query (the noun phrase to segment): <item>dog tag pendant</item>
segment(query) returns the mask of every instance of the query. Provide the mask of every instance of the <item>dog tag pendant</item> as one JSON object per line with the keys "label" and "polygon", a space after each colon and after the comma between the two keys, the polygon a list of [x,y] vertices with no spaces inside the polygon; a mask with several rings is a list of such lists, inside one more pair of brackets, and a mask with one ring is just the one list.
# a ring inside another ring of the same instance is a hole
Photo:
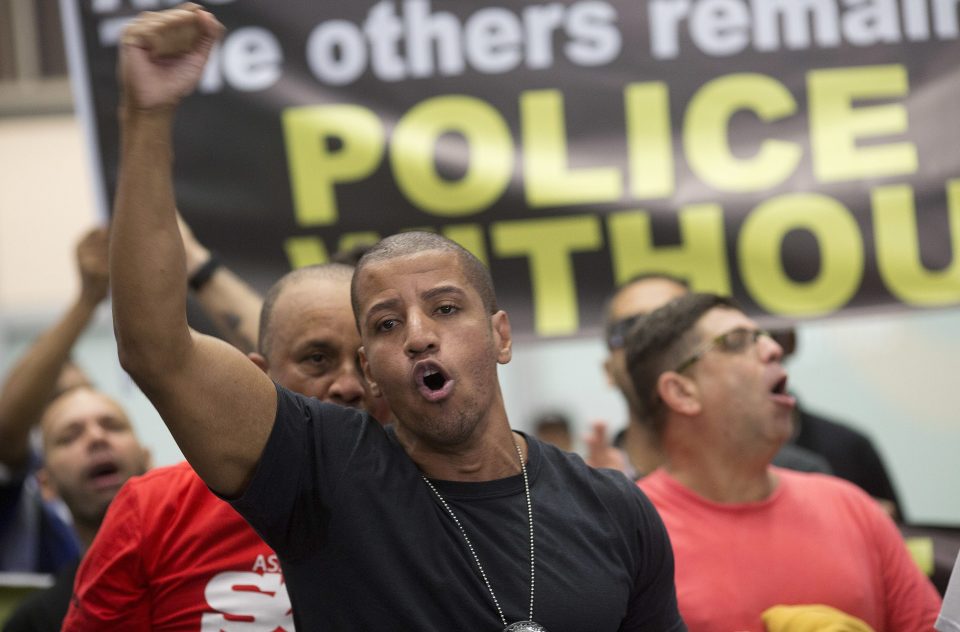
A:
{"label": "dog tag pendant", "polygon": [[508,625],[504,630],[504,632],[547,632],[545,628],[536,622],[530,621],[520,621]]}

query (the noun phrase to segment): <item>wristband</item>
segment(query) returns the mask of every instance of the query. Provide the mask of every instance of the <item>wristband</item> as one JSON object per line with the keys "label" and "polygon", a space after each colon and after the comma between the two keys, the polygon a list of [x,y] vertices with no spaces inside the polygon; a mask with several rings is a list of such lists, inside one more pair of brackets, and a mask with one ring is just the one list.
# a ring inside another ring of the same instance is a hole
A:
{"label": "wristband", "polygon": [[212,251],[207,261],[194,271],[188,280],[188,286],[194,291],[199,291],[210,279],[214,273],[222,264],[218,257]]}

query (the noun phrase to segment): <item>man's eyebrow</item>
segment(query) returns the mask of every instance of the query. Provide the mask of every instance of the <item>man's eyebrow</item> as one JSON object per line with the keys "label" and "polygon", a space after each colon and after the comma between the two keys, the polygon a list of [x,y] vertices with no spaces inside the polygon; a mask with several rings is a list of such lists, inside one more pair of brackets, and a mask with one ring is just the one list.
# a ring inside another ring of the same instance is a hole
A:
{"label": "man's eyebrow", "polygon": [[463,289],[454,285],[444,285],[432,288],[422,293],[421,298],[425,300],[431,300],[446,295],[451,295],[464,296],[465,294]]}
{"label": "man's eyebrow", "polygon": [[400,303],[400,299],[395,297],[382,300],[372,305],[367,311],[365,315],[365,319],[370,317],[374,312],[395,309]]}
{"label": "man's eyebrow", "polygon": [[337,346],[331,339],[325,339],[315,338],[304,341],[300,344],[298,344],[296,348],[298,352],[301,352],[318,349],[323,350],[336,350]]}
{"label": "man's eyebrow", "polygon": [[[451,284],[447,284],[428,289],[421,294],[421,300],[432,300],[442,296],[454,295],[459,297],[466,296],[465,292],[461,287]],[[402,303],[401,299],[396,297],[392,297],[380,301],[372,305],[366,312],[364,319],[366,321],[377,312],[395,309]]]}
{"label": "man's eyebrow", "polygon": [[76,420],[72,420],[61,426],[56,430],[50,433],[53,438],[58,438],[75,430],[83,427],[83,422],[78,419]]}
{"label": "man's eyebrow", "polygon": [[98,416],[97,421],[101,423],[104,422],[117,422],[126,427],[132,426],[127,418],[111,413],[107,413],[102,415]]}

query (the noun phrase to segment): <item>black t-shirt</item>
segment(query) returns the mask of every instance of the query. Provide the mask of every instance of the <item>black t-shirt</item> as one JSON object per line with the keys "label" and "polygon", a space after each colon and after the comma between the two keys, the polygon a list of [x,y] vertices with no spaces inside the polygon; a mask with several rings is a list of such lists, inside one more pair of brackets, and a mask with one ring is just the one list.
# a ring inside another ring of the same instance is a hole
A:
{"label": "black t-shirt", "polygon": [[[479,632],[504,628],[458,528],[434,496],[390,429],[384,429],[364,413],[312,400],[278,387],[278,413],[256,474],[242,497],[231,502],[280,556],[298,630],[423,630]],[[535,530],[536,579],[533,619],[551,632],[660,631],[685,630],[676,607],[671,546],[660,518],[646,497],[619,472],[587,468],[580,458],[528,438],[528,465]],[[529,618],[529,537],[522,475],[502,479],[479,483],[434,481],[468,534],[509,623]]]}

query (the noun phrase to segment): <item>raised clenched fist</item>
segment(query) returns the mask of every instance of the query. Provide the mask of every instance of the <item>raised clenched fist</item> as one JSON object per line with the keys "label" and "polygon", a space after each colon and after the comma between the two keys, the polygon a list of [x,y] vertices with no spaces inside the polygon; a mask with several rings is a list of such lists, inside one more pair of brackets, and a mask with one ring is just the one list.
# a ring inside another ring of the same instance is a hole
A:
{"label": "raised clenched fist", "polygon": [[199,5],[189,3],[168,11],[158,12],[144,12],[123,32],[122,43],[143,48],[154,59],[177,56],[190,52],[200,37],[201,33],[195,14],[200,9]]}
{"label": "raised clenched fist", "polygon": [[200,79],[212,46],[222,35],[224,28],[210,13],[193,3],[186,3],[168,11],[143,13],[126,28],[121,40],[119,70],[119,76],[123,94],[122,107],[140,110],[174,108],[183,97],[193,91]]}
{"label": "raised clenched fist", "polygon": [[106,297],[109,281],[108,246],[109,237],[107,228],[95,228],[86,233],[77,245],[76,252],[77,267],[80,275],[82,294],[94,303],[98,303]]}

